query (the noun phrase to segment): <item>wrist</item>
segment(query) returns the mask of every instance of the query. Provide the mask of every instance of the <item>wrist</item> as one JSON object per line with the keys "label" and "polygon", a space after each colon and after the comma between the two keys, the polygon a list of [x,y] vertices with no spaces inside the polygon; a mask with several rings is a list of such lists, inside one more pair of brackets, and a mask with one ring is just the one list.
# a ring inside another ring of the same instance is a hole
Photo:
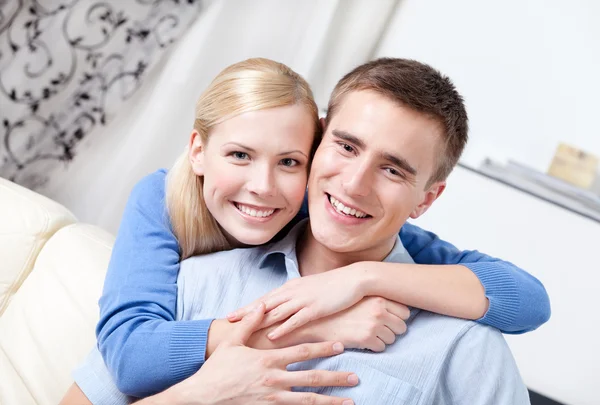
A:
{"label": "wrist", "polygon": [[202,405],[208,405],[210,402],[200,402],[202,399],[196,397],[193,402],[190,399],[188,394],[190,389],[187,389],[187,380],[185,380],[175,385],[160,393],[143,399],[138,402],[135,402],[136,405]]}
{"label": "wrist", "polygon": [[200,385],[198,383],[195,379],[191,377],[169,388],[156,396],[161,396],[158,402],[147,404],[150,405],[215,405],[219,403],[214,394],[213,387]]}
{"label": "wrist", "polygon": [[277,339],[273,340],[269,339],[267,335],[281,325],[284,322],[278,322],[278,323],[266,328],[260,330],[253,333],[247,343],[247,346],[256,349],[263,350],[284,348],[294,346],[305,343],[310,343],[320,341],[312,337],[312,322],[289,333]]}
{"label": "wrist", "polygon": [[205,360],[209,358],[223,340],[230,335],[231,332],[235,325],[224,319],[215,319],[211,324],[208,331],[206,347]]}
{"label": "wrist", "polygon": [[314,343],[321,342],[327,340],[323,335],[321,326],[322,324],[321,320],[316,320],[309,323],[301,327],[294,331],[290,335],[290,339],[287,343],[287,347],[307,343]]}
{"label": "wrist", "polygon": [[246,344],[249,347],[254,349],[265,350],[274,349],[278,348],[275,342],[270,340],[266,335],[276,328],[274,324],[272,326],[265,328],[259,330],[252,333]]}
{"label": "wrist", "polygon": [[366,261],[362,262],[358,262],[350,266],[352,271],[351,279],[355,281],[355,287],[356,291],[359,296],[359,300],[365,297],[375,295],[376,285],[378,279],[378,268],[372,264],[375,262]]}

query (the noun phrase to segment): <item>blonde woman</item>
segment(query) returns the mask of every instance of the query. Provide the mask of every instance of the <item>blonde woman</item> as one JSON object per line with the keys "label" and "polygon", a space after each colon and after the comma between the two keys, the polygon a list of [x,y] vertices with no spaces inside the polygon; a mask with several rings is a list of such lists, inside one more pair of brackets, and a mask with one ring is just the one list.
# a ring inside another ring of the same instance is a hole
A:
{"label": "blonde woman", "polygon": [[[101,312],[97,332],[99,350],[120,391],[128,395],[143,397],[160,391],[194,374],[221,340],[219,325],[228,320],[175,321],[177,278],[180,261],[193,255],[269,242],[288,225],[307,215],[301,208],[312,154],[320,139],[321,131],[316,107],[309,86],[301,77],[284,65],[265,59],[251,59],[230,66],[218,75],[201,97],[196,108],[196,119],[188,147],[169,173],[162,170],[146,177],[134,188],[125,211],[110,263],[100,304]],[[462,252],[428,232],[407,223],[400,233],[402,243],[417,263],[433,265],[420,269],[419,281],[406,277],[407,291],[418,291],[407,295],[403,304],[453,316],[476,320],[510,333],[522,333],[536,328],[549,317],[548,297],[540,282],[512,264],[472,251]],[[300,324],[335,313],[362,299],[355,291],[339,291],[314,302],[298,300],[302,304],[280,310],[297,321],[277,334],[291,333]],[[320,307],[309,319],[302,319],[303,309]],[[408,267],[417,265],[398,264],[398,278]],[[239,320],[248,310],[231,315],[230,321]],[[266,310],[271,312],[283,302],[268,303]],[[341,280],[345,278],[344,268],[336,270]],[[382,350],[380,338],[376,347],[362,346],[375,350]],[[401,333],[406,329],[395,324],[393,330]],[[342,341],[347,348],[357,343]],[[276,321],[272,316],[264,328]],[[393,321],[403,323],[404,315]]]}

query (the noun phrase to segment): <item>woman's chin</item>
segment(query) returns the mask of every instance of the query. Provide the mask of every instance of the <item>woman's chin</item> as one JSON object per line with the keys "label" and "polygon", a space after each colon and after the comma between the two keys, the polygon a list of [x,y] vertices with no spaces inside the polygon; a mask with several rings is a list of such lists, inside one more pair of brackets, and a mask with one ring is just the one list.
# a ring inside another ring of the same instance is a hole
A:
{"label": "woman's chin", "polygon": [[249,247],[261,245],[268,243],[277,233],[272,233],[258,232],[255,234],[251,234],[247,232],[242,235],[237,235],[236,239],[238,240],[240,247]]}

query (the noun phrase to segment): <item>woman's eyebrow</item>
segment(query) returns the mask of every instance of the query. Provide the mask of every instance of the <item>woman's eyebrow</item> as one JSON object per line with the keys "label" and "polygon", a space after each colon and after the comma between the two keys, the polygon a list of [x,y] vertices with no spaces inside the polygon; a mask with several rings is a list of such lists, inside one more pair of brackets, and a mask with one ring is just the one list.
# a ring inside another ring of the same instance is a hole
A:
{"label": "woman's eyebrow", "polygon": [[252,148],[242,144],[235,142],[229,142],[227,143],[222,145],[222,147],[224,147],[229,145],[233,145],[249,151],[255,153],[256,151]]}
{"label": "woman's eyebrow", "polygon": [[301,154],[307,158],[309,157],[306,154],[300,150],[291,150],[293,151],[288,151],[280,153],[276,156],[281,156],[290,154],[297,153]]}
{"label": "woman's eyebrow", "polygon": [[[256,150],[250,147],[237,142],[229,142],[227,143],[222,145],[222,147],[230,146],[231,145],[239,147],[253,153],[256,153]],[[292,150],[290,151],[286,151],[278,154],[277,156],[281,156],[290,154],[297,153],[301,154],[307,158],[309,157],[305,153],[300,150]]]}

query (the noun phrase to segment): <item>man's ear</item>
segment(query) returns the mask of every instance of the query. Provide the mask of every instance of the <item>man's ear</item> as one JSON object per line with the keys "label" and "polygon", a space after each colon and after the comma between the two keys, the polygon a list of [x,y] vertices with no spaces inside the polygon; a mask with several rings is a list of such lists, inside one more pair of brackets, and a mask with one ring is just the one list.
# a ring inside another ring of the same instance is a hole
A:
{"label": "man's ear", "polygon": [[204,176],[204,146],[200,135],[197,130],[193,130],[191,134],[189,143],[188,148],[188,155],[190,163],[195,174],[199,176]]}
{"label": "man's ear", "polygon": [[410,217],[414,219],[418,218],[426,212],[433,203],[442,193],[446,187],[446,181],[437,182],[432,184],[426,192],[424,197],[421,203],[411,212]]}

